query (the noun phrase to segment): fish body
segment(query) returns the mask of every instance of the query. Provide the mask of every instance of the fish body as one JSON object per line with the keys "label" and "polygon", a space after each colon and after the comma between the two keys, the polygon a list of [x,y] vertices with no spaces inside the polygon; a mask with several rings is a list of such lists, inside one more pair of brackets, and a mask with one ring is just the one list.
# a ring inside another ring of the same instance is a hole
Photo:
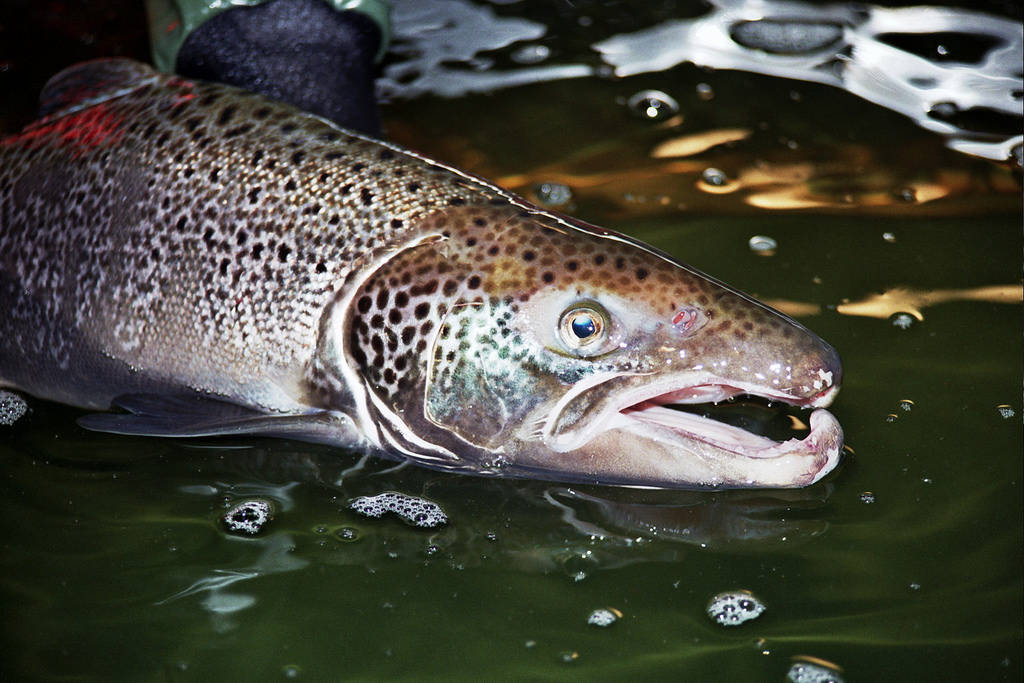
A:
{"label": "fish body", "polygon": [[843,442],[838,422],[824,409],[812,412],[808,437],[781,443],[670,407],[752,395],[803,407],[825,407],[838,391],[842,371],[835,351],[795,321],[633,239],[548,212],[480,179],[392,145],[352,133],[314,116],[232,87],[163,75],[130,60],[104,60],[70,68],[53,78],[42,94],[44,118],[0,143],[0,383],[43,398],[96,410],[127,409],[83,417],[84,426],[104,431],[171,436],[263,434],[325,442],[454,471],[645,486],[804,486],[834,468]]}

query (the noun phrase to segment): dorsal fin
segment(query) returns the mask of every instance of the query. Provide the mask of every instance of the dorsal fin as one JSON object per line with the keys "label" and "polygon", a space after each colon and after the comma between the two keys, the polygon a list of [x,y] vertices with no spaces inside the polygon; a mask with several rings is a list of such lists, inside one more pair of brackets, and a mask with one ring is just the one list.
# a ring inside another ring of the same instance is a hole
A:
{"label": "dorsal fin", "polygon": [[133,90],[158,75],[151,67],[123,57],[89,61],[71,66],[54,75],[45,85],[40,95],[39,116],[46,116],[65,110],[79,109]]}

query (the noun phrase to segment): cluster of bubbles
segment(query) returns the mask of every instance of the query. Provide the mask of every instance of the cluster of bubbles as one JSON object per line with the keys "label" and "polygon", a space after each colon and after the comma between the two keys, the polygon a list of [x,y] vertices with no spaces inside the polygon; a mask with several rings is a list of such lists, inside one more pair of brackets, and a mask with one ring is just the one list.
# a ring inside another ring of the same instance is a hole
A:
{"label": "cluster of bubbles", "polygon": [[706,610],[709,617],[718,624],[724,626],[735,626],[759,617],[766,609],[764,604],[750,592],[745,590],[728,591],[717,594],[709,602]]}
{"label": "cluster of bubbles", "polygon": [[273,508],[269,501],[259,499],[251,499],[232,506],[221,518],[224,525],[230,533],[254,535],[263,530],[272,517],[273,513]]}
{"label": "cluster of bubbles", "polygon": [[5,426],[11,426],[27,413],[27,405],[23,398],[11,392],[0,390],[0,425]]}
{"label": "cluster of bubbles", "polygon": [[821,660],[813,661],[798,661],[792,664],[786,676],[787,683],[845,683],[837,666]]}
{"label": "cluster of bubbles", "polygon": [[374,496],[362,496],[354,499],[348,504],[351,509],[367,517],[378,518],[389,512],[394,514],[410,525],[426,528],[433,528],[446,524],[448,520],[446,515],[440,506],[433,502],[425,499],[397,492],[390,491]]}
{"label": "cluster of bubbles", "polygon": [[588,624],[600,627],[607,627],[612,625],[622,617],[622,612],[614,608],[601,608],[593,611],[588,618]]}

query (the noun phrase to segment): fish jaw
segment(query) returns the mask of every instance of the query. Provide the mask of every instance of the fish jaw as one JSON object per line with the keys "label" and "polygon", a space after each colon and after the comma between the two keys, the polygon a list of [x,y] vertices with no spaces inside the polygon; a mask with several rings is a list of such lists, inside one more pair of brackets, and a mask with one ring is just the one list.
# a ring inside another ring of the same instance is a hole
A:
{"label": "fish jaw", "polygon": [[[609,420],[604,429],[579,448],[562,453],[548,453],[543,459],[517,458],[516,466],[531,476],[567,479],[649,488],[799,488],[816,483],[835,468],[840,459],[843,435],[838,421],[826,410],[819,409],[810,414],[811,431],[805,438],[777,442],[697,416],[666,419],[664,413],[646,413],[641,417],[621,412]],[[557,473],[547,474],[553,462],[557,464]],[[661,408],[666,414],[679,412]]]}

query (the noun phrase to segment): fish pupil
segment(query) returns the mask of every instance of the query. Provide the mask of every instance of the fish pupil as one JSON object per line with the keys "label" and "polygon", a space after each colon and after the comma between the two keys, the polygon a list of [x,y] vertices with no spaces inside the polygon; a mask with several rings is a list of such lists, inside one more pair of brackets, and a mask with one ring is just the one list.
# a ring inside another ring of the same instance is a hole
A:
{"label": "fish pupil", "polygon": [[593,335],[596,331],[596,325],[592,317],[588,315],[581,315],[573,319],[571,326],[572,332],[580,339],[585,339]]}

